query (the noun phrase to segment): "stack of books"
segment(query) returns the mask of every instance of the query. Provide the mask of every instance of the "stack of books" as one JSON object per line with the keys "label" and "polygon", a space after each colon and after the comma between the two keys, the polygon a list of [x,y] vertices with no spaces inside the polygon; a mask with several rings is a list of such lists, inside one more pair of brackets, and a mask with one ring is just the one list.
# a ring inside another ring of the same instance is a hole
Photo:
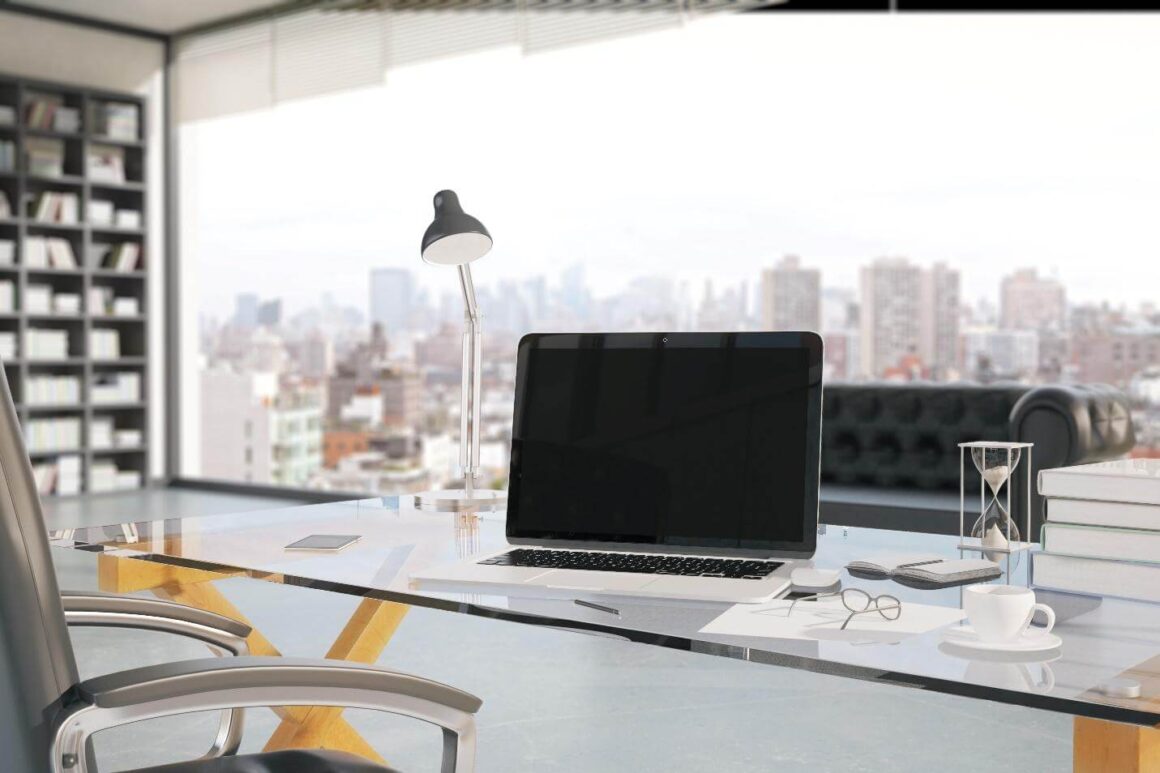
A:
{"label": "stack of books", "polygon": [[68,331],[64,330],[30,327],[25,332],[25,347],[26,357],[31,360],[54,360],[67,359],[69,355],[69,338]]}
{"label": "stack of books", "polygon": [[25,402],[31,406],[75,406],[79,404],[81,399],[81,380],[79,376],[65,375],[29,375],[25,381]]}
{"label": "stack of books", "polygon": [[81,458],[76,455],[63,455],[55,461],[33,465],[33,473],[39,494],[55,494],[67,495],[80,493],[81,487]]}
{"label": "stack of books", "polygon": [[76,133],[80,131],[81,125],[79,108],[67,105],[58,97],[46,95],[39,95],[30,99],[27,106],[27,124],[28,128],[40,130],[48,130],[65,133]]}
{"label": "stack of books", "polygon": [[140,402],[142,394],[140,373],[132,372],[118,372],[114,373],[94,373],[90,390],[90,399],[95,404],[115,404]]}
{"label": "stack of books", "polygon": [[74,269],[78,267],[74,251],[70,242],[65,239],[57,237],[48,237],[28,236],[25,241],[24,258],[24,263],[27,268],[38,269],[56,268],[61,269]]}
{"label": "stack of books", "polygon": [[1033,584],[1048,589],[1160,602],[1160,459],[1127,459],[1040,471],[1039,490],[1047,502],[1046,522],[1042,531],[1042,551],[1033,555]]}
{"label": "stack of books", "polygon": [[91,481],[90,490],[95,493],[140,488],[142,483],[142,475],[140,471],[132,470],[122,470],[112,461],[96,461],[91,468]]}
{"label": "stack of books", "polygon": [[140,245],[134,242],[124,242],[117,244],[95,244],[90,246],[90,264],[98,268],[120,272],[131,272],[137,270],[141,253]]}
{"label": "stack of books", "polygon": [[26,163],[26,168],[29,174],[42,177],[57,178],[64,176],[64,147],[62,141],[39,138],[30,138],[25,141]]}
{"label": "stack of books", "polygon": [[30,201],[28,208],[29,216],[39,222],[73,224],[79,224],[79,198],[77,194],[51,191],[44,191]]}
{"label": "stack of books", "polygon": [[120,184],[126,181],[125,171],[124,152],[123,148],[94,145],[89,148],[88,161],[88,174],[90,181],[100,183],[109,183]]}
{"label": "stack of books", "polygon": [[92,359],[107,360],[121,358],[120,333],[117,329],[99,328],[90,329],[89,346],[89,354]]}
{"label": "stack of books", "polygon": [[111,102],[105,102],[96,106],[96,122],[95,133],[111,139],[126,141],[136,141],[139,136],[138,106],[129,103]]}
{"label": "stack of books", "polygon": [[25,433],[29,452],[38,453],[75,448],[81,446],[81,419],[73,417],[56,417],[58,418],[35,419],[29,420],[25,426]]}

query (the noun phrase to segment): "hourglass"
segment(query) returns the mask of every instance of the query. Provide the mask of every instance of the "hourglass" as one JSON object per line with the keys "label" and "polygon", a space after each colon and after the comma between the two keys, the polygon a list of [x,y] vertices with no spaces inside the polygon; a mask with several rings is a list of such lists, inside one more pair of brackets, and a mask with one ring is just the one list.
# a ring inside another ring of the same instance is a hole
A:
{"label": "hourglass", "polygon": [[[998,562],[1002,556],[1029,549],[1032,544],[1023,540],[1030,535],[1031,443],[976,441],[960,444],[960,549],[981,551],[990,560]],[[967,529],[966,460],[968,451],[973,465],[980,475],[979,511],[971,526]],[[1021,461],[1026,479],[1025,523],[1021,530],[1012,514],[1012,482]]]}

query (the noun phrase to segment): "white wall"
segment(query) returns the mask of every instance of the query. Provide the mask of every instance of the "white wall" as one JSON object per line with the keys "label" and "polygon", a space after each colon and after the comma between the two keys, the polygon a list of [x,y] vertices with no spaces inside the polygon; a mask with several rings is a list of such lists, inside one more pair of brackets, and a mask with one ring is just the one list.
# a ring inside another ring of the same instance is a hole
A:
{"label": "white wall", "polygon": [[0,10],[0,72],[16,76],[137,94],[147,99],[145,120],[148,148],[146,167],[149,193],[146,202],[149,237],[148,253],[150,257],[148,295],[150,325],[148,349],[149,364],[151,475],[157,478],[165,473],[165,370],[174,364],[167,361],[164,343],[165,230],[164,191],[166,183],[164,172],[165,136],[163,120],[165,51],[162,43],[135,36],[125,35]]}

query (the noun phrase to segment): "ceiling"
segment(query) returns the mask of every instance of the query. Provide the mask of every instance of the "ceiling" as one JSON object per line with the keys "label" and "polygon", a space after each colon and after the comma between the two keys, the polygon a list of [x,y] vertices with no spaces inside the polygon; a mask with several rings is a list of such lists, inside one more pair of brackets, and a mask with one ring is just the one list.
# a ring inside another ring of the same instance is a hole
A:
{"label": "ceiling", "polygon": [[[34,7],[67,14],[165,34],[278,5],[283,5],[285,0],[9,0],[9,5]],[[0,9],[6,4],[0,1]]]}

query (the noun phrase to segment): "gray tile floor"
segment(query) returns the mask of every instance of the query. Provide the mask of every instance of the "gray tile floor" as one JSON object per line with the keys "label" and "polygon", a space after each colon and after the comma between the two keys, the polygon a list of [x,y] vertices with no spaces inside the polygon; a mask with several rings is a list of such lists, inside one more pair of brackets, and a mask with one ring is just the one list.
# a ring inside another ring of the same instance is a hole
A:
{"label": "gray tile floor", "polygon": [[[919,771],[1062,771],[1071,768],[1071,721],[1059,715],[563,632],[542,629],[413,608],[380,660],[383,666],[442,680],[479,694],[485,701],[479,720],[479,771],[490,771]],[[321,656],[358,602],[348,596],[233,579],[218,586],[286,655]],[[47,517],[53,526],[108,523],[135,517],[178,517],[280,506],[281,501],[190,491],[163,490],[132,494],[108,495],[49,503]],[[201,715],[111,731],[97,743],[105,772],[197,755],[207,744],[217,718]],[[197,646],[158,635],[88,629],[73,632],[84,676],[175,658],[205,656]],[[437,771],[438,735],[432,727],[369,712],[348,712],[351,722],[396,766],[408,771]],[[94,556],[58,550],[57,561],[63,588],[95,587]],[[257,750],[278,721],[271,711],[248,712],[246,750]]]}

